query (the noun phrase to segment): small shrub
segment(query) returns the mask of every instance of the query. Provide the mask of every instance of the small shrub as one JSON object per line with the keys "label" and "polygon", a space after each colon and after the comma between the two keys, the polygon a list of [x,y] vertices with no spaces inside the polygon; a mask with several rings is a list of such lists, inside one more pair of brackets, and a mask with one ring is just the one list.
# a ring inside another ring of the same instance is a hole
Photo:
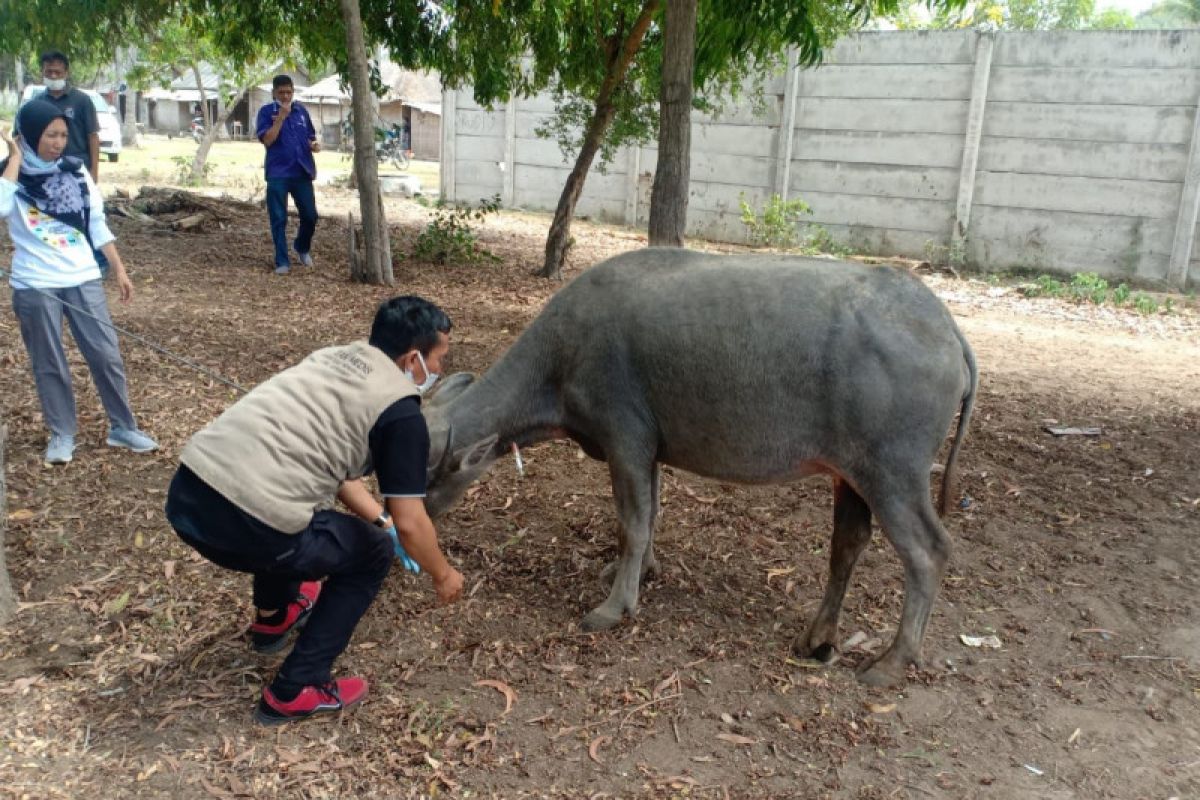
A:
{"label": "small shrub", "polygon": [[176,178],[179,184],[187,186],[198,186],[207,183],[213,170],[213,165],[207,161],[203,164],[202,174],[198,180],[194,177],[193,168],[194,157],[185,155],[171,157],[177,168]]}
{"label": "small shrub", "polygon": [[804,215],[813,213],[811,209],[801,198],[785,200],[777,193],[765,202],[761,214],[741,194],[739,202],[742,222],[749,230],[751,241],[757,245],[782,249],[790,249],[796,247],[799,241],[798,225]]}
{"label": "small shrub", "polygon": [[1152,297],[1140,292],[1133,297],[1133,305],[1136,311],[1142,314],[1146,315],[1155,314],[1158,310],[1158,302]]}
{"label": "small shrub", "polygon": [[478,207],[456,204],[451,206],[441,202],[434,206],[431,219],[416,241],[413,254],[416,258],[441,264],[451,261],[477,262],[483,260],[499,261],[498,257],[478,245],[478,236],[471,225],[483,222],[488,215],[497,212],[500,207],[500,195],[495,195],[490,199],[482,199]]}
{"label": "small shrub", "polygon": [[801,247],[802,252],[806,255],[812,255],[822,253],[843,257],[851,254],[852,250],[836,241],[826,228],[820,225],[812,224],[807,227],[807,232]]}
{"label": "small shrub", "polygon": [[924,244],[925,260],[932,265],[941,265],[947,263],[948,259],[949,247],[938,242],[932,239],[927,239]]}
{"label": "small shrub", "polygon": [[1048,275],[1043,274],[1037,277],[1034,283],[1022,287],[1022,291],[1025,296],[1032,297],[1061,297],[1065,292],[1065,287],[1061,282]]}
{"label": "small shrub", "polygon": [[1084,272],[1074,275],[1070,284],[1070,296],[1077,301],[1089,301],[1094,304],[1103,304],[1108,297],[1108,282],[1095,273]]}
{"label": "small shrub", "polygon": [[1112,292],[1111,298],[1114,305],[1122,306],[1128,303],[1131,293],[1127,284],[1121,282]]}

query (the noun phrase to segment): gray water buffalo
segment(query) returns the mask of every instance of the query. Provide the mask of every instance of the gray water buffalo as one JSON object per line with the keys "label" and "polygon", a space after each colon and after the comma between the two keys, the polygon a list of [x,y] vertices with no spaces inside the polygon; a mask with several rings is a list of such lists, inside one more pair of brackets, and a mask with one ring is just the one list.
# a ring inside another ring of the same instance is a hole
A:
{"label": "gray water buffalo", "polygon": [[921,643],[951,546],[930,498],[930,473],[935,455],[961,408],[942,480],[941,513],[951,499],[955,461],[964,439],[975,397],[978,376],[973,353],[946,308],[921,281],[900,269],[834,261],[765,255],[711,255],[683,250],[651,248],[619,256],[592,267],[557,293],[501,359],[477,380],[464,373],[450,377],[425,406],[431,441],[427,505],[434,516],[446,511],[485,470],[512,447],[568,436],[592,457],[608,463],[621,530],[619,554],[608,598],[582,620],[585,630],[603,630],[636,611],[640,579],[656,568],[652,533],[659,507],[660,463],[726,482],[777,483],[821,473],[832,476],[835,494],[830,573],[822,605],[805,634],[794,643],[796,653],[828,662],[835,658],[839,614],[852,569],[870,538],[873,513],[905,566],[905,596],[899,629],[888,650],[860,670],[860,680],[877,686],[903,681],[909,663],[919,663]]}

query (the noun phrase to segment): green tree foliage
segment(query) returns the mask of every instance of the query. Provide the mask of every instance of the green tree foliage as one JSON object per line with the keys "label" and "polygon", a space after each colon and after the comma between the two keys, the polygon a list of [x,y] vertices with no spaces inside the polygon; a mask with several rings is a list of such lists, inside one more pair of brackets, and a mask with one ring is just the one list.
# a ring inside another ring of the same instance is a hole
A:
{"label": "green tree foliage", "polygon": [[77,0],[70,2],[55,0],[0,0],[0,52],[36,55],[40,51],[52,48],[68,52],[72,62],[72,72],[77,73],[76,65],[111,63],[114,46],[136,39],[170,14],[173,0]]}
{"label": "green tree foliage", "polygon": [[1089,21],[1087,27],[1091,29],[1102,30],[1128,30],[1136,27],[1136,21],[1132,13],[1124,9],[1112,8],[1105,8],[1095,13]]}
{"label": "green tree foliage", "polygon": [[[920,0],[915,0],[902,6],[890,19],[899,29],[949,29],[972,28],[991,31],[1014,30],[1128,29],[1135,27],[1135,20],[1129,12],[1119,9],[1105,8],[1097,11],[1096,0],[975,0],[959,10],[930,11]],[[1183,3],[1187,0],[1166,0]]]}
{"label": "green tree foliage", "polygon": [[[177,9],[171,16],[159,22],[152,31],[147,32],[141,45],[137,64],[126,73],[126,80],[135,90],[144,90],[154,85],[165,87],[178,75],[192,77],[201,98],[200,105],[205,132],[190,163],[188,182],[195,184],[203,183],[208,155],[220,129],[225,123],[239,98],[254,86],[268,79],[272,69],[288,59],[271,58],[267,51],[234,58],[214,42],[200,18],[183,16]],[[205,86],[201,76],[205,67],[212,69],[219,83],[213,96]],[[220,112],[214,116],[209,101],[216,98]]]}
{"label": "green tree foliage", "polygon": [[[577,154],[575,167],[562,196],[549,239],[543,275],[557,275],[569,241],[569,223],[586,174],[597,154],[602,164],[623,145],[651,140],[656,134],[663,47],[662,27],[664,3],[659,0],[495,0],[489,3],[449,0],[443,4],[454,46],[436,50],[443,79],[451,85],[471,83],[476,101],[485,105],[548,88],[554,92],[559,113],[541,127],[541,132],[557,139],[566,153]],[[716,103],[752,84],[752,77],[777,68],[785,48],[796,46],[801,64],[816,63],[827,45],[876,14],[896,10],[896,0],[833,0],[829,2],[779,2],[775,0],[701,0],[696,28],[694,86],[697,107]],[[957,0],[946,0],[938,5],[958,5]]]}
{"label": "green tree foliage", "polygon": [[1136,27],[1148,29],[1175,29],[1200,27],[1200,0],[1162,0],[1137,16],[1135,20]]}

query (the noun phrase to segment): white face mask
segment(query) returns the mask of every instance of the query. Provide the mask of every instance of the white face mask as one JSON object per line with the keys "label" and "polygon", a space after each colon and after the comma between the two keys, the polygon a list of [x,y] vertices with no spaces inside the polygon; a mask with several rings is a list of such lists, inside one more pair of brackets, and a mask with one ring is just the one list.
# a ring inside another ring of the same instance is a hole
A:
{"label": "white face mask", "polygon": [[[416,354],[427,377],[423,383],[417,385],[417,389],[420,394],[424,394],[432,387],[439,377],[439,373],[434,373],[430,371],[419,349]],[[416,383],[414,373],[409,369],[405,369],[404,373],[414,384]]]}
{"label": "white face mask", "polygon": [[45,84],[46,88],[52,91],[63,91],[67,85],[66,79],[46,79]]}

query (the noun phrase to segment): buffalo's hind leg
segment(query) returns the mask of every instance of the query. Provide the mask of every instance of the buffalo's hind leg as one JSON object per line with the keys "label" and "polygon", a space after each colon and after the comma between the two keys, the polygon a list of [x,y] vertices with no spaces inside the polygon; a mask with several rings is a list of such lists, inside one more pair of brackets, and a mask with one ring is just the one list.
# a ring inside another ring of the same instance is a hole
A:
{"label": "buffalo's hind leg", "polygon": [[871,537],[871,511],[867,504],[847,482],[840,478],[834,477],[834,521],[831,545],[829,578],[821,606],[804,634],[793,643],[793,651],[799,656],[814,659],[828,664],[836,661],[839,618],[844,598],[853,569]]}
{"label": "buffalo's hind leg", "polygon": [[859,680],[869,685],[882,686],[903,683],[909,664],[920,665],[922,643],[925,631],[950,553],[951,543],[930,501],[927,475],[925,480],[911,478],[907,491],[893,493],[889,499],[874,506],[882,527],[896,550],[904,567],[905,589],[902,614],[896,637],[885,653],[860,667]]}

